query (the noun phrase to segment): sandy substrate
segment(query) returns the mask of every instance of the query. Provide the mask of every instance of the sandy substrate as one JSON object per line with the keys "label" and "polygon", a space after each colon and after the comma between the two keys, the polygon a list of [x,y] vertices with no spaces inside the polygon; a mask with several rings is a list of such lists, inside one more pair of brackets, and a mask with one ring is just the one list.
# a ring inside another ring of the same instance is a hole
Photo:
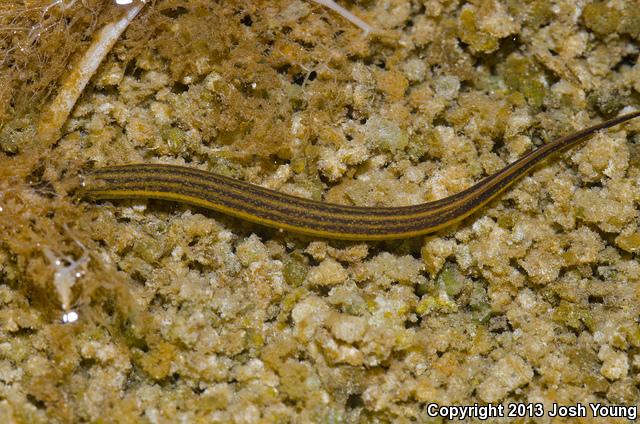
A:
{"label": "sandy substrate", "polygon": [[[376,206],[408,205],[442,198],[460,191],[541,144],[640,105],[640,9],[631,1],[447,1],[365,0],[340,3],[376,29],[367,35],[332,11],[309,1],[165,1],[146,6],[98,69],[52,147],[42,147],[34,135],[39,112],[25,108],[25,89],[44,102],[56,91],[57,73],[45,90],[34,83],[40,74],[22,80],[10,72],[30,61],[10,51],[0,66],[14,91],[0,90],[4,102],[0,132],[0,422],[215,422],[260,423],[283,422],[448,422],[430,415],[430,403],[449,405],[539,403],[549,412],[553,405],[585,404],[589,417],[567,422],[592,422],[588,402],[634,406],[640,404],[640,234],[638,215],[640,195],[640,119],[605,132],[537,170],[491,204],[459,224],[428,237],[394,242],[354,243],[317,240],[268,229],[197,208],[157,201],[83,202],[72,198],[77,173],[85,167],[138,162],[179,164],[216,172],[294,195],[337,203]],[[111,10],[103,2],[74,4],[69,11],[79,52]],[[79,320],[63,324],[60,294],[53,285],[71,271],[71,307]],[[5,37],[0,49],[24,45]],[[505,417],[497,421],[525,423],[533,419]],[[535,422],[566,422],[547,414]],[[20,19],[41,19],[24,13]]]}

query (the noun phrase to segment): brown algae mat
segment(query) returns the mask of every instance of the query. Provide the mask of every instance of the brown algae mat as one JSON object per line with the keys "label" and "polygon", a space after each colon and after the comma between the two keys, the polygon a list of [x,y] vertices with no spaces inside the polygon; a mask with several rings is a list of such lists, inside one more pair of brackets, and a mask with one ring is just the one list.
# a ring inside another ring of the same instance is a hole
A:
{"label": "brown algae mat", "polygon": [[[587,143],[541,166],[499,198],[455,226],[426,237],[390,242],[339,242],[292,235],[194,207],[159,201],[89,202],[73,198],[78,173],[84,168],[129,163],[167,163],[207,170],[305,198],[362,206],[410,205],[454,195],[543,143],[640,106],[640,8],[632,1],[515,0],[457,1],[360,0],[339,2],[373,28],[368,34],[322,4],[305,0],[209,1],[157,0],[146,5],[121,36],[96,71],[55,140],[44,142],[36,132],[66,77],[103,26],[120,16],[113,1],[14,1],[0,16],[0,422],[298,423],[449,422],[432,405],[505,405],[502,422],[627,422],[640,401],[640,227],[640,119],[595,135]],[[555,405],[585,405],[587,416],[577,419],[551,417]],[[594,418],[589,403],[601,405],[618,418]]]}

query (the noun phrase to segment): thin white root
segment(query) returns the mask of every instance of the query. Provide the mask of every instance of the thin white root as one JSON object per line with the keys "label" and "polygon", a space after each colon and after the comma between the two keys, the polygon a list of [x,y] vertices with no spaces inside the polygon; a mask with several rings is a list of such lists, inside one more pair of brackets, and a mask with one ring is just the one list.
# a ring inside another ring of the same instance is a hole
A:
{"label": "thin white root", "polygon": [[67,119],[77,100],[103,60],[127,27],[145,5],[144,1],[139,1],[129,7],[121,18],[116,21],[106,25],[98,33],[95,39],[83,56],[62,83],[58,94],[49,107],[48,111],[43,113],[39,123],[38,132],[41,141],[49,145],[57,141],[60,136],[60,131]]}
{"label": "thin white root", "polygon": [[365,36],[369,34],[373,29],[372,27],[361,19],[356,16],[349,11],[332,0],[312,0],[319,4],[329,8],[341,15],[355,25],[359,27],[363,31]]}

